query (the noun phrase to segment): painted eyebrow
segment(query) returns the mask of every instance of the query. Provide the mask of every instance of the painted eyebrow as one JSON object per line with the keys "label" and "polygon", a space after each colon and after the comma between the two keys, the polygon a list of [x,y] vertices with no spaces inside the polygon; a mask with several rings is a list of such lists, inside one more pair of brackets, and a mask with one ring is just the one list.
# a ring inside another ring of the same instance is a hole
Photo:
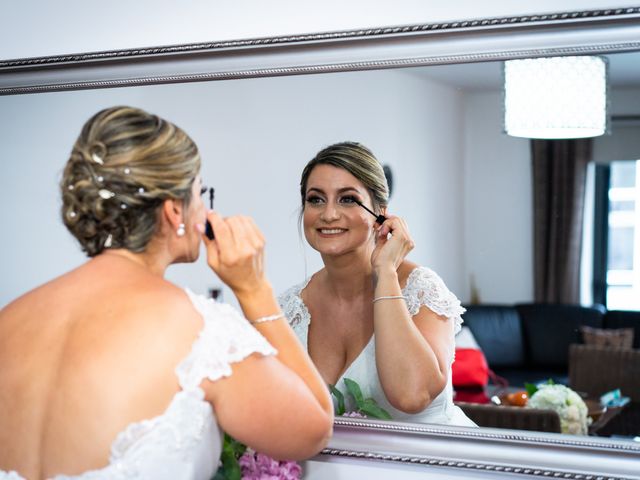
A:
{"label": "painted eyebrow", "polygon": [[[352,187],[344,187],[337,190],[337,193],[340,194],[348,192],[353,192],[361,195],[363,194],[356,189]],[[307,194],[314,192],[325,194],[325,193],[322,189],[314,187],[312,187],[307,190]]]}

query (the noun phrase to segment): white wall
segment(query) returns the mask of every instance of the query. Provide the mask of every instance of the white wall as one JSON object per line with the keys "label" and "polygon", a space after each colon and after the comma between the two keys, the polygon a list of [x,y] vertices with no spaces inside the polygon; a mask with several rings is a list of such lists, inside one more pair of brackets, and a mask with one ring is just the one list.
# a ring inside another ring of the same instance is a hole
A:
{"label": "white wall", "polygon": [[[630,122],[625,121],[612,123],[610,134],[597,138],[594,143],[594,161],[598,163],[605,163],[615,160],[623,160],[640,158],[640,123],[637,119]],[[627,115],[640,116],[640,89],[636,88],[622,88],[612,92],[611,107],[613,114],[618,115]]]}
{"label": "white wall", "polygon": [[533,296],[532,221],[532,191],[530,165],[529,142],[525,139],[511,137],[503,133],[502,123],[501,92],[480,92],[465,94],[465,132],[464,143],[465,215],[464,219],[465,243],[465,281],[470,282],[473,275],[482,303],[507,303],[531,301]]}
{"label": "white wall", "polygon": [[178,2],[171,0],[113,0],[109,2],[94,2],[83,0],[67,0],[63,3],[40,0],[23,0],[5,3],[0,20],[0,59],[19,58],[71,53],[251,38],[388,26],[446,22],[454,20],[488,18],[568,11],[594,10],[630,6],[637,2],[621,0],[579,0],[520,2],[459,0],[446,2],[431,0],[399,0],[389,1],[351,0],[347,2],[340,0],[185,0]]}
{"label": "white wall", "polygon": [[[437,270],[455,293],[463,289],[462,220],[462,145],[456,138],[462,128],[462,95],[451,88],[397,71],[380,71],[218,82],[0,97],[0,182],[3,234],[0,241],[0,305],[85,261],[78,246],[59,220],[58,179],[74,140],[85,120],[99,109],[118,104],[131,104],[164,116],[184,128],[199,145],[203,159],[203,180],[216,188],[216,209],[226,215],[243,213],[255,216],[268,241],[268,272],[277,292],[301,280],[321,267],[320,258],[312,251],[304,251],[297,231],[299,175],[305,163],[322,147],[337,141],[354,140],[368,145],[383,163],[391,165],[395,176],[395,192],[389,209],[407,218],[417,246],[410,258]],[[201,258],[197,265],[171,266],[168,278],[201,293],[219,283]],[[231,300],[230,292],[225,292],[225,300]]]}

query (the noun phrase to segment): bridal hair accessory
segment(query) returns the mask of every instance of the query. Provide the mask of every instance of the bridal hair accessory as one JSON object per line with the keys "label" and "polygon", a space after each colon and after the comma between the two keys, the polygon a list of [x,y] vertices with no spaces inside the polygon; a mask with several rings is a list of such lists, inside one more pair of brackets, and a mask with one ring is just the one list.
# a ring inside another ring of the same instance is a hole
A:
{"label": "bridal hair accessory", "polygon": [[392,296],[381,296],[373,299],[373,303],[375,303],[378,301],[383,300],[398,299],[402,299],[406,300],[406,297],[402,295],[396,295]]}
{"label": "bridal hair accessory", "polygon": [[109,234],[106,239],[104,244],[104,248],[108,248],[112,246],[112,234]]}
{"label": "bridal hair accessory", "polygon": [[94,162],[100,164],[100,165],[104,165],[104,161],[102,159],[98,154],[94,152],[94,153],[91,154],[91,157]]}
{"label": "bridal hair accessory", "polygon": [[105,189],[100,189],[98,192],[99,196],[104,199],[106,200],[114,197],[115,195],[115,193],[109,190]]}
{"label": "bridal hair accessory", "polygon": [[185,235],[185,227],[184,223],[180,223],[176,231],[177,236],[181,237]]}
{"label": "bridal hair accessory", "polygon": [[96,163],[100,165],[104,165],[104,160],[103,160],[106,155],[107,151],[106,146],[102,142],[94,141],[89,148],[91,159]]}
{"label": "bridal hair accessory", "polygon": [[276,314],[267,316],[260,317],[252,321],[249,322],[253,325],[254,325],[266,322],[274,321],[285,317],[283,313],[278,313],[280,314]]}

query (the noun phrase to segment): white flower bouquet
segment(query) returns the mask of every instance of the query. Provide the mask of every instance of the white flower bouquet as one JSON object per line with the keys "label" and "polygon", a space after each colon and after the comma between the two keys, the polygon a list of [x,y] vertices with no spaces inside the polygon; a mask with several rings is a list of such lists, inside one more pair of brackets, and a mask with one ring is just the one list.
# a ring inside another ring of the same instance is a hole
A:
{"label": "white flower bouquet", "polygon": [[588,426],[592,421],[587,415],[588,409],[585,403],[577,393],[564,385],[558,384],[541,384],[529,399],[526,406],[530,408],[545,409],[550,409],[556,411],[560,417],[562,433],[581,435],[588,435]]}

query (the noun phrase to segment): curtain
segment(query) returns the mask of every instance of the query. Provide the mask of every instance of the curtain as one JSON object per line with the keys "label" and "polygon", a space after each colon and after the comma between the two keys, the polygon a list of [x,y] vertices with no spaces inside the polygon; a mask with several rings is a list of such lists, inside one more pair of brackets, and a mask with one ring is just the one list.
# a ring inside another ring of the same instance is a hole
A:
{"label": "curtain", "polygon": [[592,156],[592,139],[553,140],[531,140],[534,207],[534,296],[536,302],[579,304],[580,298],[580,265],[587,166]]}

